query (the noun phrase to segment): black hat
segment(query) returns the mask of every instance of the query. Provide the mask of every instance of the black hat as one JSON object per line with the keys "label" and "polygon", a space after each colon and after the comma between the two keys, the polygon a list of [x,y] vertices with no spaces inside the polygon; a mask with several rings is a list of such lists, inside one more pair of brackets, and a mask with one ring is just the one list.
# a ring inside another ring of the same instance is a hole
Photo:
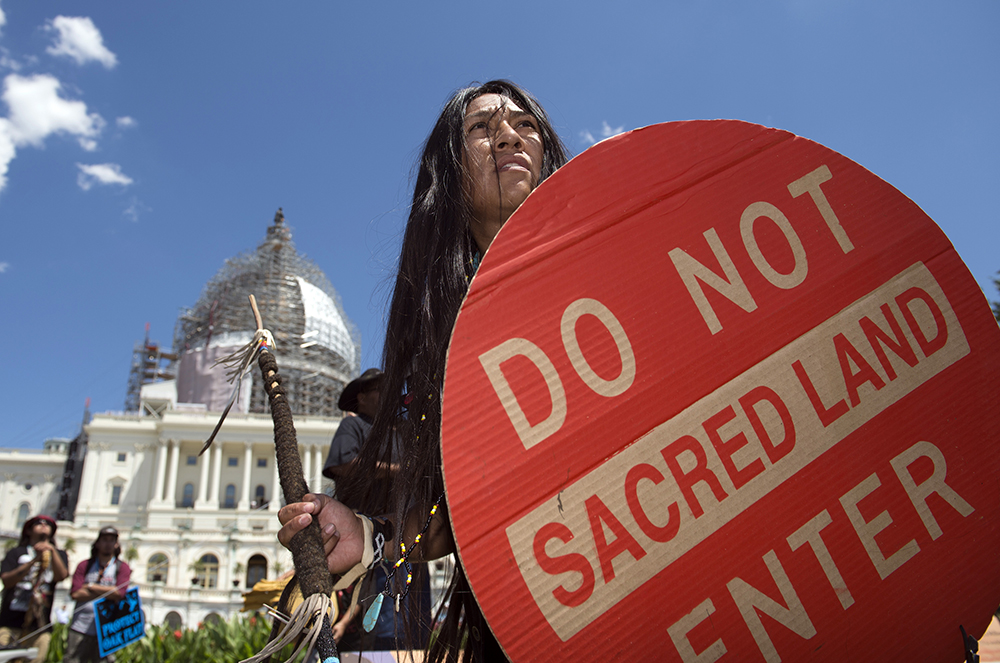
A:
{"label": "black hat", "polygon": [[102,536],[107,535],[111,535],[118,539],[119,534],[118,530],[111,526],[106,526],[100,530],[97,538],[99,539]]}
{"label": "black hat", "polygon": [[380,369],[375,368],[371,368],[363,372],[361,376],[348,383],[344,389],[338,401],[338,407],[343,411],[352,412],[356,412],[358,405],[357,398],[359,394],[377,388],[384,374]]}

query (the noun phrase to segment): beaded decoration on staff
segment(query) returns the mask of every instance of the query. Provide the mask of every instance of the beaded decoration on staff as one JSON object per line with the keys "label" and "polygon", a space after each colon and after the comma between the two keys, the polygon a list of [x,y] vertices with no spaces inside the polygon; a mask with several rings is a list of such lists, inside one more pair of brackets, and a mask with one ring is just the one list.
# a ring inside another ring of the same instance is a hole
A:
{"label": "beaded decoration on staff", "polygon": [[[240,663],[264,663],[288,644],[298,641],[299,645],[288,661],[293,660],[305,649],[307,659],[317,650],[320,663],[339,663],[339,655],[331,628],[333,580],[327,568],[321,532],[317,522],[313,521],[306,529],[298,533],[289,543],[295,569],[295,578],[285,587],[278,605],[278,611],[287,614],[287,607],[292,597],[299,592],[303,598],[285,624],[275,621],[268,643],[261,652]],[[276,459],[280,484],[287,503],[301,502],[308,489],[304,476],[291,412],[272,349],[276,346],[272,334],[264,328],[253,294],[249,298],[257,326],[253,339],[239,350],[217,362],[230,368],[229,381],[236,381],[236,391],[255,358],[261,371],[274,425]],[[215,430],[203,448],[202,453],[210,446],[228,411],[228,406]]]}

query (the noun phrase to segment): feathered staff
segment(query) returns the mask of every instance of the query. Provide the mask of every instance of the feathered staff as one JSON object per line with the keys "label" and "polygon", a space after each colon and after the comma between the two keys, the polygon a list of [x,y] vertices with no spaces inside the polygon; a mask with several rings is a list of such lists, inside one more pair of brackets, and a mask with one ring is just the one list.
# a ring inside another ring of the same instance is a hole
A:
{"label": "feathered staff", "polygon": [[[301,642],[289,660],[293,659],[308,646],[307,658],[316,649],[321,663],[339,663],[339,657],[331,626],[333,579],[327,568],[321,532],[316,520],[290,540],[289,547],[293,557],[296,578],[286,586],[278,605],[278,611],[286,614],[289,603],[299,591],[304,598],[283,627],[276,618],[268,645],[258,654],[240,663],[258,663],[267,661],[285,646],[301,638]],[[280,484],[287,503],[301,502],[308,489],[304,476],[291,412],[273,352],[275,345],[272,334],[264,328],[253,294],[249,297],[257,327],[254,338],[239,350],[215,363],[225,365],[229,370],[229,382],[236,381],[234,394],[238,393],[243,376],[248,372],[255,357],[261,371],[274,425],[275,449]],[[213,441],[228,411],[228,407],[200,453],[204,453]]]}

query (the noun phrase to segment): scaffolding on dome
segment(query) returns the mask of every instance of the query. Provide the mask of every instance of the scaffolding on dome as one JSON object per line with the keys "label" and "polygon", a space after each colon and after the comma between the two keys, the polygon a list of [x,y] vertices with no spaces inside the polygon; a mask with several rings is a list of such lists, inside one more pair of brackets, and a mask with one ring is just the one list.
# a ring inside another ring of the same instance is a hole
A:
{"label": "scaffolding on dome", "polygon": [[[183,362],[178,379],[179,389],[185,374],[183,363],[190,354],[201,350],[242,345],[251,339],[255,327],[248,305],[248,294],[254,294],[265,322],[274,335],[292,414],[333,417],[342,415],[336,403],[344,386],[360,372],[360,334],[345,314],[338,294],[323,272],[310,260],[296,251],[280,207],[257,250],[231,257],[206,285],[197,303],[178,317],[174,337],[174,352]],[[250,390],[248,412],[267,413],[266,396],[261,388]]]}
{"label": "scaffolding on dome", "polygon": [[175,378],[174,369],[174,362],[178,359],[175,354],[162,351],[158,343],[149,339],[149,323],[145,328],[144,342],[134,344],[133,357],[127,388],[124,408],[126,412],[135,412],[140,410],[140,404],[141,392],[143,385]]}

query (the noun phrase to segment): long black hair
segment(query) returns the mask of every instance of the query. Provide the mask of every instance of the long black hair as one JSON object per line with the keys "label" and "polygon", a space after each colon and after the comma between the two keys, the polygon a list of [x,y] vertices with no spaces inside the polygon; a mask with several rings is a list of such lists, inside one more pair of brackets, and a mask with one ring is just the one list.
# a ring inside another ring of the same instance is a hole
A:
{"label": "long black hair", "polygon": [[[460,89],[446,103],[425,144],[420,159],[390,307],[383,354],[384,378],[379,409],[372,431],[339,496],[349,503],[360,504],[366,513],[390,513],[400,532],[409,514],[422,521],[443,491],[440,457],[441,400],[447,351],[453,325],[478,261],[478,248],[471,230],[473,215],[465,184],[464,154],[465,150],[464,119],[469,102],[485,94],[497,94],[535,116],[544,145],[539,184],[567,161],[567,153],[541,105],[526,91],[509,81],[497,80]],[[430,661],[455,660],[460,640],[469,633],[465,663],[482,659],[480,632],[486,627],[460,569],[452,583],[448,619],[431,652]],[[380,465],[398,461],[400,469],[391,483],[372,481]],[[393,458],[393,444],[398,444],[399,457]]]}

